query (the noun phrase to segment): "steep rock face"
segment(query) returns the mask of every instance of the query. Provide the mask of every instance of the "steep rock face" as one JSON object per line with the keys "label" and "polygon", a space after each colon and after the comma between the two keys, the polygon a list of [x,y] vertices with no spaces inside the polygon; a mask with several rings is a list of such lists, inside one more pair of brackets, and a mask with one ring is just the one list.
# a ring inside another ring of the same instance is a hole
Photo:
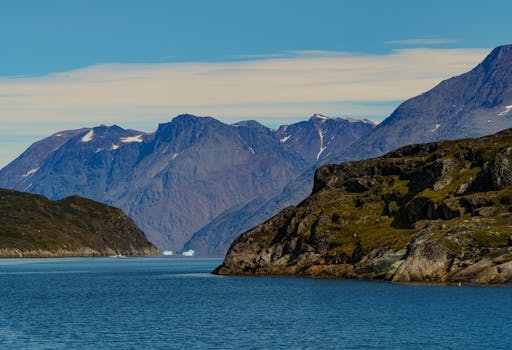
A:
{"label": "steep rock face", "polygon": [[119,209],[95,202],[87,199],[74,196],[65,198],[55,202],[49,200],[45,197],[11,190],[0,189],[0,257],[55,257],[70,256],[151,255],[158,255],[159,251],[148,241],[141,230]]}
{"label": "steep rock face", "polygon": [[357,159],[363,159],[380,155],[405,145],[445,140],[484,136],[512,127],[512,58],[512,44],[495,48],[479,65],[469,72],[446,80],[430,90],[401,104],[385,121],[380,124],[365,138],[353,144],[348,151],[331,160],[342,161]]}
{"label": "steep rock face", "polygon": [[247,203],[231,208],[218,216],[194,234],[190,240],[185,244],[185,249],[193,249],[201,256],[224,256],[231,242],[241,233],[275,214],[281,209],[289,205],[296,204],[298,200],[305,198],[311,189],[308,185],[310,181],[305,174],[312,176],[316,167],[324,162],[327,156],[345,149],[354,142],[368,133],[375,127],[376,123],[366,119],[361,120],[355,119],[331,118],[322,115],[316,114],[307,121],[282,126],[272,135],[286,150],[303,158],[309,166],[301,174],[297,181],[288,181],[282,190],[285,195],[275,197],[276,191],[255,198]]}
{"label": "steep rock face", "polygon": [[290,125],[286,125],[282,126],[277,130],[276,137],[288,148],[299,154],[313,164],[326,158],[330,155],[338,153],[342,151],[359,139],[367,135],[377,124],[367,119],[360,120],[358,119],[329,118],[319,114],[314,114],[309,120]]}
{"label": "steep rock face", "polygon": [[222,265],[215,272],[221,274],[290,275],[368,279],[384,279],[399,282],[423,281],[450,282],[499,283],[512,282],[510,263],[512,259],[512,188],[509,183],[512,178],[508,165],[511,160],[512,129],[483,138],[408,146],[379,158],[320,167],[316,172],[313,193],[297,207],[289,207],[269,220],[238,237],[231,246]]}

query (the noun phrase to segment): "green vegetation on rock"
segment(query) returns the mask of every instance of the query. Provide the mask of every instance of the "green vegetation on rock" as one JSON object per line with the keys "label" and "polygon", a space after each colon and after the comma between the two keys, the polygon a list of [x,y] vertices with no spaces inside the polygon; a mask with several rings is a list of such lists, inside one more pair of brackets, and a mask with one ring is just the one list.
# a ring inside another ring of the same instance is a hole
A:
{"label": "green vegetation on rock", "polygon": [[237,238],[227,254],[223,265],[215,271],[220,274],[295,275],[318,277],[334,277],[404,281],[472,282],[479,283],[506,283],[512,281],[512,212],[512,129],[491,136],[475,139],[406,146],[379,158],[320,167],[316,172],[313,193],[297,207],[290,207],[265,223],[256,227]]}
{"label": "green vegetation on rock", "polygon": [[158,251],[146,238],[141,230],[120,209],[112,207],[87,199],[75,196],[65,198],[59,201],[50,201],[46,197],[10,190],[0,189],[0,257],[39,257],[84,256],[132,255],[157,255]]}

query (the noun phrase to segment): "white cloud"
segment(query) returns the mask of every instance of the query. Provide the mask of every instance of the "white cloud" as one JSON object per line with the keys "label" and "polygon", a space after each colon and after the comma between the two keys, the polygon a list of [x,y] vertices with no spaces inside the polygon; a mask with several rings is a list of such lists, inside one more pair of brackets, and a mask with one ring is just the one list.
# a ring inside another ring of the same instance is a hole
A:
{"label": "white cloud", "polygon": [[[368,102],[400,101],[420,93],[432,87],[441,80],[468,70],[483,59],[488,49],[405,49],[382,55],[352,54],[337,52],[308,51],[296,53],[294,57],[231,62],[209,63],[103,64],[41,77],[0,77],[0,121],[75,121],[102,120],[110,122],[137,121],[146,118],[168,116],[185,112],[210,115],[236,120],[255,117],[306,116],[310,106],[320,113],[340,115],[347,114],[371,115],[378,112],[375,107],[368,107]],[[352,106],[351,111],[344,110],[343,105]],[[329,109],[335,106],[336,110],[323,110],[324,104]]]}
{"label": "white cloud", "polygon": [[[265,59],[251,59],[243,61],[141,64],[103,64],[36,77],[0,77],[0,124],[11,123],[11,129],[19,125],[19,131],[34,133],[26,129],[33,125],[52,125],[53,133],[70,125],[91,126],[104,123],[136,128],[143,126],[144,131],[152,131],[158,122],[163,122],[180,113],[214,116],[229,123],[245,119],[257,119],[273,126],[305,118],[317,112],[332,116],[386,116],[402,101],[431,88],[442,80],[469,70],[483,59],[489,49],[415,49],[395,50],[388,54],[377,55],[324,51],[286,52],[280,57],[265,56]],[[0,148],[6,146],[12,149],[26,148],[29,144],[18,145],[11,137],[8,145],[3,142],[9,135],[7,128],[0,128]],[[0,165],[20,153],[0,154]]]}

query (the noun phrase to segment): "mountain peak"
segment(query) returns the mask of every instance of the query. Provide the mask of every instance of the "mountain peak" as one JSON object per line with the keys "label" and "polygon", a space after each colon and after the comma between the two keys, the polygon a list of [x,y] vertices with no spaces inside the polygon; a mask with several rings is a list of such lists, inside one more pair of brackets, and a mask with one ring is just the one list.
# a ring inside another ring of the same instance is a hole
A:
{"label": "mountain peak", "polygon": [[244,126],[250,128],[266,128],[264,125],[255,120],[249,120],[245,121],[242,121],[231,124],[231,125],[236,126]]}
{"label": "mountain peak", "polygon": [[481,64],[486,70],[493,69],[501,69],[504,67],[510,67],[512,64],[512,46],[511,44],[505,45],[497,47],[487,56]]}
{"label": "mountain peak", "polygon": [[189,114],[180,114],[173,118],[172,121],[189,120],[197,120],[201,118],[201,117],[195,115]]}
{"label": "mountain peak", "polygon": [[373,126],[379,125],[378,124],[378,123],[372,120],[366,118],[362,119],[352,118],[345,118],[343,119],[351,123],[365,123],[370,124]]}

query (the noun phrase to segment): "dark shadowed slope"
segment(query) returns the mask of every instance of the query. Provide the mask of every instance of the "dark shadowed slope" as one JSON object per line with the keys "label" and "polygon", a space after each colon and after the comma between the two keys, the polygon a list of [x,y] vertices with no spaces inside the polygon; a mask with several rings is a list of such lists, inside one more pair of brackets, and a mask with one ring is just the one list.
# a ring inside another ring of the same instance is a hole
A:
{"label": "dark shadowed slope", "polygon": [[148,241],[141,230],[120,209],[112,207],[87,199],[74,196],[57,201],[50,201],[46,197],[10,190],[0,189],[0,257],[51,257],[74,256],[145,255],[158,255],[159,251]]}

